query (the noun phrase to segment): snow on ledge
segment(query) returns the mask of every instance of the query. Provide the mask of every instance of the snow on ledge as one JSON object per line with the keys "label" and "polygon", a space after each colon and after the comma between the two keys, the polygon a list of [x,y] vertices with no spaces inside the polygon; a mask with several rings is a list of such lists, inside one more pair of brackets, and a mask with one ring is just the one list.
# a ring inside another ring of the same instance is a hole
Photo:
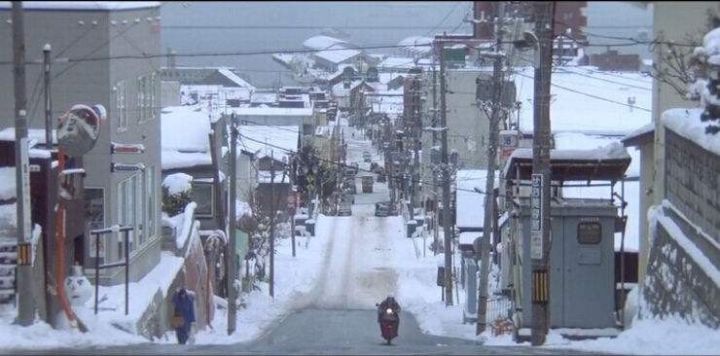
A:
{"label": "snow on ledge", "polygon": [[[720,285],[720,271],[696,245],[685,235],[677,224],[669,217],[663,214],[661,210],[656,211],[656,215],[657,222],[663,226],[673,240],[689,255],[693,258],[693,260],[716,285]],[[672,204],[664,200],[662,205]]]}
{"label": "snow on ledge", "polygon": [[720,156],[720,135],[716,134],[714,135],[705,133],[705,128],[711,124],[711,122],[704,122],[700,121],[700,116],[703,111],[702,108],[685,109],[681,108],[677,108],[664,111],[662,115],[662,119],[665,126],[681,136],[696,143],[706,150]]}
{"label": "snow on ledge", "polygon": [[194,212],[198,205],[194,202],[190,202],[185,208],[183,215],[183,223],[182,230],[178,231],[176,237],[176,245],[178,249],[182,249],[184,247],[187,240],[192,232],[191,230],[193,225],[194,217]]}

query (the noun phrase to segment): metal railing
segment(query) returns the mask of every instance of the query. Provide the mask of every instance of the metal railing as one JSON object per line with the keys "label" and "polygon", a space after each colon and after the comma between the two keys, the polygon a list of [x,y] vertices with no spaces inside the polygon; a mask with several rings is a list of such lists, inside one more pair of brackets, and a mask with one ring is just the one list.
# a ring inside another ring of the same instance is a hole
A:
{"label": "metal railing", "polygon": [[[129,311],[129,232],[135,228],[129,226],[119,227],[117,225],[109,228],[99,229],[90,231],[90,234],[95,237],[95,286],[94,313],[97,314],[98,312],[99,276],[100,269],[104,269],[125,266],[125,315],[128,315]],[[124,260],[112,263],[100,265],[100,240],[101,236],[108,233],[117,232],[124,233]]]}

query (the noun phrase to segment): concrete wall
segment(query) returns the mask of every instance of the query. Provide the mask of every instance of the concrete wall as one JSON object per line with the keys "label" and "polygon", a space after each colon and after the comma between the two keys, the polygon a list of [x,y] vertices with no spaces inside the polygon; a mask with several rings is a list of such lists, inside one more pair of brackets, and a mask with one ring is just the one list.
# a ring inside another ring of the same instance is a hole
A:
{"label": "concrete wall", "polygon": [[[653,2],[654,11],[653,16],[653,37],[665,41],[675,41],[681,43],[697,42],[698,44],[702,42],[702,37],[709,29],[707,25],[708,11],[718,14],[720,10],[720,3],[716,2],[685,1],[681,2],[661,2]],[[671,86],[655,79],[653,85],[653,120],[656,124],[655,129],[655,180],[653,201],[656,205],[663,199],[664,183],[661,173],[665,171],[663,158],[664,144],[664,127],[660,123],[660,117],[664,111],[671,108],[686,107],[696,107],[697,103],[689,101],[675,91]],[[653,62],[662,71],[666,67],[662,57],[667,53],[668,47],[663,44],[658,44],[653,53]],[[688,52],[692,53],[692,48],[685,48]]]}
{"label": "concrete wall", "polygon": [[663,224],[654,223],[645,279],[642,285],[646,314],[663,316],[676,314],[688,320],[700,322],[715,328],[720,327],[720,287],[709,273],[720,268],[720,192],[720,156],[705,150],[696,144],[666,129],[664,161],[665,198],[673,207],[662,206],[659,211],[678,227],[681,233],[675,234]]}
{"label": "concrete wall", "polygon": [[[700,322],[714,328],[720,327],[720,287],[706,273],[695,260],[677,241],[668,234],[664,227],[658,226],[652,246],[648,264],[648,271],[643,286],[643,296],[646,303],[641,304],[640,316],[668,316],[674,314],[691,321]],[[697,239],[692,229],[683,229],[689,237]],[[673,220],[683,226],[681,220],[676,220],[677,216]],[[717,269],[717,254],[713,260]]]}

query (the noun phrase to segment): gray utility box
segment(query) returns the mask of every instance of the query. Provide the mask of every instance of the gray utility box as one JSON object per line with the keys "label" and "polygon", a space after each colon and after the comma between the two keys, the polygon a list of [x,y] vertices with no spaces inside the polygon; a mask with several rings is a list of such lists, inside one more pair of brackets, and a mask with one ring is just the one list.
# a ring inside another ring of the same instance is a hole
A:
{"label": "gray utility box", "polygon": [[[535,296],[549,303],[549,328],[586,329],[588,337],[596,330],[616,327],[614,234],[623,230],[625,216],[618,216],[625,198],[615,193],[614,186],[623,179],[631,159],[624,147],[616,142],[607,146],[586,150],[551,150],[548,178],[533,173],[533,152],[529,149],[515,149],[504,167],[501,191],[504,195],[499,204],[504,213],[498,224],[501,228],[501,247],[502,289],[511,293],[514,305],[514,317],[517,327],[516,339],[522,339],[532,326],[533,275],[531,253],[532,222],[537,226],[542,212],[537,205],[531,220],[531,195],[542,199],[540,192],[544,183],[550,186],[549,246],[542,246],[549,250],[547,271],[550,277],[545,288],[542,277],[537,279],[538,287]],[[573,194],[563,188],[581,189],[590,185],[591,181],[607,182],[607,195],[592,193],[593,199],[565,198],[563,193]],[[583,184],[565,184],[569,182],[583,182]],[[619,207],[613,200],[620,198]]]}
{"label": "gray utility box", "polygon": [[[552,200],[551,213],[551,239],[549,272],[550,276],[550,328],[606,328],[615,327],[614,304],[614,244],[615,222],[619,210],[610,200],[596,199],[566,199],[558,198]],[[522,284],[522,321],[518,328],[531,328],[532,265],[530,251],[530,199],[519,199],[519,216],[506,219],[501,229],[520,232],[517,251],[522,251],[521,264],[513,263],[511,253],[503,254],[502,266],[516,269],[511,275],[521,274]],[[504,286],[510,281],[503,281]]]}

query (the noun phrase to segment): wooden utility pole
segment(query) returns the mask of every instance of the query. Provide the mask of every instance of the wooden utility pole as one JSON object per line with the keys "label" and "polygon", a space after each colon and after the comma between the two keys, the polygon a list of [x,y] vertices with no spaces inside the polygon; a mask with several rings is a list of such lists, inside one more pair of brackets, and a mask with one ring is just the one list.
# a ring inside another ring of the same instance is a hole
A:
{"label": "wooden utility pole", "polygon": [[533,151],[533,185],[539,185],[540,191],[540,205],[532,201],[538,199],[537,195],[532,197],[531,204],[540,208],[539,212],[533,211],[533,214],[539,213],[540,219],[539,229],[535,226],[531,228],[532,292],[532,319],[531,342],[535,346],[544,344],[548,329],[549,319],[550,292],[549,287],[550,278],[549,274],[550,228],[550,126],[549,107],[552,61],[553,26],[554,22],[555,2],[541,1],[533,4],[535,12],[535,33],[538,39],[538,61],[535,65],[534,82],[534,128]]}
{"label": "wooden utility pole", "polygon": [[487,298],[488,300],[487,290],[490,259],[489,255],[491,242],[493,219],[495,219],[494,202],[494,188],[497,154],[497,149],[499,138],[499,123],[503,106],[503,95],[505,79],[502,71],[505,55],[501,55],[501,49],[503,34],[505,2],[497,2],[497,12],[495,17],[498,22],[495,27],[495,37],[496,41],[494,54],[493,79],[493,92],[491,106],[492,113],[489,122],[489,138],[488,161],[485,192],[485,212],[482,237],[474,239],[474,250],[480,253],[480,279],[478,288],[476,336],[486,330]]}
{"label": "wooden utility pole", "polygon": [[229,336],[235,331],[236,327],[237,303],[236,304],[237,297],[234,282],[236,278],[237,268],[236,252],[237,216],[236,210],[237,192],[237,172],[236,168],[237,152],[238,129],[236,123],[236,117],[234,113],[231,116],[231,121],[230,125],[231,131],[231,140],[230,145],[231,147],[229,167],[230,172],[230,185],[229,190],[230,200],[228,208],[229,212],[228,236],[229,242],[226,254],[228,317],[227,331]]}
{"label": "wooden utility pole", "polygon": [[275,184],[274,180],[275,176],[275,171],[274,152],[275,151],[271,150],[271,177],[270,182],[271,194],[270,207],[271,211],[270,226],[270,252],[270,260],[269,283],[269,292],[270,296],[274,298],[274,242],[275,220],[276,210],[274,202],[275,202]]}
{"label": "wooden utility pole", "polygon": [[432,90],[433,99],[432,114],[432,146],[430,150],[433,181],[433,192],[434,194],[433,199],[434,205],[433,237],[434,245],[433,249],[434,255],[437,255],[439,241],[438,236],[439,231],[438,226],[439,218],[438,189],[437,174],[435,169],[436,165],[432,152],[434,152],[438,140],[436,128],[438,122],[437,111],[438,113],[437,104],[437,75],[435,58],[436,54],[433,55],[432,74],[432,79],[433,83]]}
{"label": "wooden utility pole", "polygon": [[[23,326],[33,325],[35,313],[34,293],[32,283],[31,246],[31,239],[30,192],[27,129],[27,105],[25,75],[25,44],[22,1],[12,1],[12,31],[13,37],[15,120],[15,153],[17,212],[17,248],[18,254],[16,272],[16,278],[18,309],[16,323]],[[56,281],[56,283],[64,283],[64,281]],[[62,245],[56,248],[64,248]]]}
{"label": "wooden utility pole", "polygon": [[451,247],[452,233],[450,221],[450,167],[448,157],[447,127],[446,114],[446,78],[444,52],[444,40],[439,41],[440,48],[439,52],[440,60],[440,107],[441,129],[442,133],[441,138],[441,162],[443,193],[443,213],[444,249],[444,268],[445,298],[446,306],[452,305],[452,254]]}

